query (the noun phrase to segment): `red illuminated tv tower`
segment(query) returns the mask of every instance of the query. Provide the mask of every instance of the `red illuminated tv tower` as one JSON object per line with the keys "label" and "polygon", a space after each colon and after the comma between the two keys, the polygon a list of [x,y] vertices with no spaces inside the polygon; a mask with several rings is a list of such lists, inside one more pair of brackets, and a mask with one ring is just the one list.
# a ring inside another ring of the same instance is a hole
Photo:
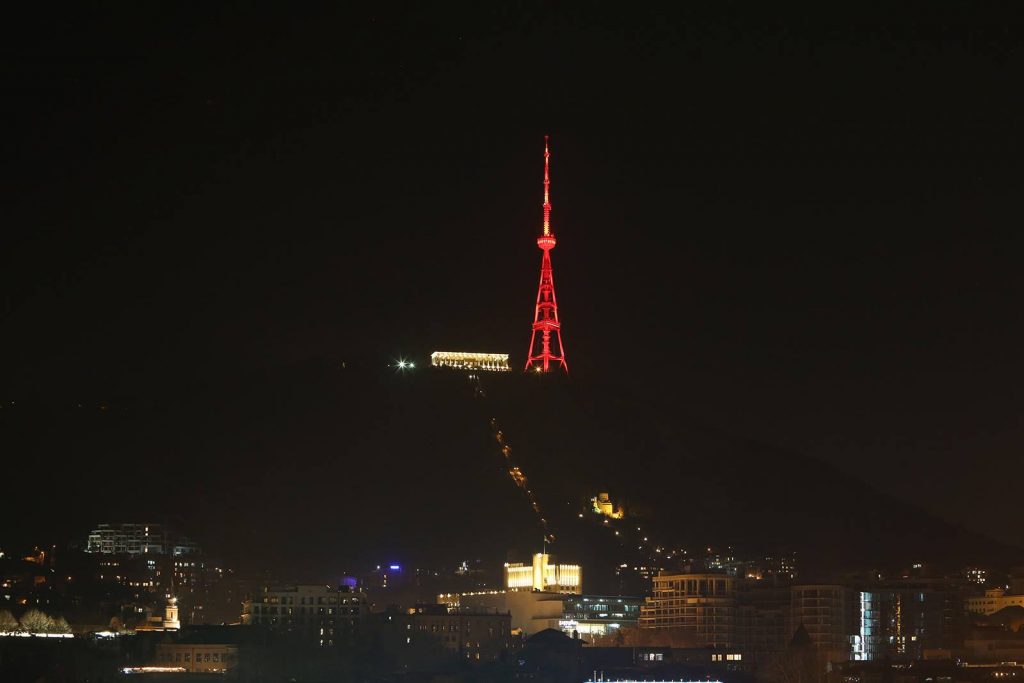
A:
{"label": "red illuminated tv tower", "polygon": [[545,136],[544,163],[544,183],[543,228],[542,234],[537,240],[538,247],[543,251],[540,278],[529,350],[525,369],[540,372],[548,372],[553,364],[558,363],[567,374],[568,368],[561,339],[550,252],[556,246],[556,239],[550,227],[549,172],[549,161],[548,136]]}

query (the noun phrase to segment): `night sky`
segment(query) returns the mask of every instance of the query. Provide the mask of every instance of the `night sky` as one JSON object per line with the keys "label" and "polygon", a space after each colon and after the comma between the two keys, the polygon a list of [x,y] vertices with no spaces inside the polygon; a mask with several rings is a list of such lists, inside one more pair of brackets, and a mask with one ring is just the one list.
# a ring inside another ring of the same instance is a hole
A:
{"label": "night sky", "polygon": [[[331,7],[281,6],[279,14],[253,10],[244,3],[91,5],[4,22],[4,218],[0,241],[0,400],[55,410],[136,409],[314,362],[378,365],[444,348],[509,352],[516,367],[524,360],[538,281],[543,135],[551,135],[555,283],[573,378],[615,381],[727,431],[815,456],[953,522],[1023,546],[1018,489],[1024,477],[1024,330],[1021,320],[1024,27],[999,3],[924,2],[784,13],[752,3],[693,4],[665,13],[628,4],[578,10],[548,3]],[[59,452],[42,453],[25,437],[3,444],[8,509],[30,510],[52,490],[71,491],[61,460],[85,460],[82,497],[104,496],[134,485],[130,470],[103,471],[104,452],[78,450],[70,433]],[[27,524],[38,535],[82,502],[65,498],[44,504]],[[143,438],[132,448],[140,460],[149,457]]]}

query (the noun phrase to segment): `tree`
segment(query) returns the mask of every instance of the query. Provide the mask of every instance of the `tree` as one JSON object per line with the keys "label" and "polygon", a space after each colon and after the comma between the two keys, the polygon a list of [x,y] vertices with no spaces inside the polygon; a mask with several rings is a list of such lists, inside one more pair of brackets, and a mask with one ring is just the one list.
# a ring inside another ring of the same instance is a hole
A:
{"label": "tree", "polygon": [[53,620],[42,611],[35,609],[31,609],[24,613],[21,619],[21,623],[23,630],[33,633],[44,633],[52,631],[53,627]]}
{"label": "tree", "polygon": [[6,610],[0,610],[0,633],[5,633],[16,632],[22,629],[20,624],[10,611]]}
{"label": "tree", "polygon": [[52,619],[52,632],[65,634],[67,633],[71,633],[71,626],[63,616],[59,616]]}

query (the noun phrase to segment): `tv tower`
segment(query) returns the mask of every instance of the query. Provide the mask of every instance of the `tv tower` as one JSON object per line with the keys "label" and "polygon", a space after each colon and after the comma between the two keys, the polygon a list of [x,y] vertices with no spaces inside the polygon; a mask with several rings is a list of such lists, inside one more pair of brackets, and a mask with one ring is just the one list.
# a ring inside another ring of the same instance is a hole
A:
{"label": "tv tower", "polygon": [[[548,136],[545,136],[544,161],[544,183],[543,228],[541,236],[537,238],[537,245],[543,252],[541,265],[540,278],[529,350],[525,369],[540,372],[548,372],[554,363],[560,364],[563,370],[568,374],[568,368],[561,339],[550,252],[556,246],[556,239],[550,227],[549,166],[550,153],[548,146]],[[539,349],[538,348],[538,332],[540,332]]]}

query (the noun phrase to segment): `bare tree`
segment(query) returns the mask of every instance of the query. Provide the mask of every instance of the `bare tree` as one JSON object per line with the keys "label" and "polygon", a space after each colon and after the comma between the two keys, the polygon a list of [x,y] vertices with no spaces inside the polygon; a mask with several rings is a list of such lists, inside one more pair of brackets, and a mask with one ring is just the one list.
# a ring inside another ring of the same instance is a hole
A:
{"label": "bare tree", "polygon": [[21,624],[23,629],[31,633],[44,633],[51,632],[53,627],[53,620],[42,611],[35,609],[31,609],[24,613],[21,619]]}
{"label": "bare tree", "polygon": [[11,612],[7,610],[0,610],[0,633],[18,632],[21,628],[19,621],[15,618]]}
{"label": "bare tree", "polygon": [[65,634],[67,633],[71,633],[71,626],[63,616],[59,616],[52,619],[52,632]]}

